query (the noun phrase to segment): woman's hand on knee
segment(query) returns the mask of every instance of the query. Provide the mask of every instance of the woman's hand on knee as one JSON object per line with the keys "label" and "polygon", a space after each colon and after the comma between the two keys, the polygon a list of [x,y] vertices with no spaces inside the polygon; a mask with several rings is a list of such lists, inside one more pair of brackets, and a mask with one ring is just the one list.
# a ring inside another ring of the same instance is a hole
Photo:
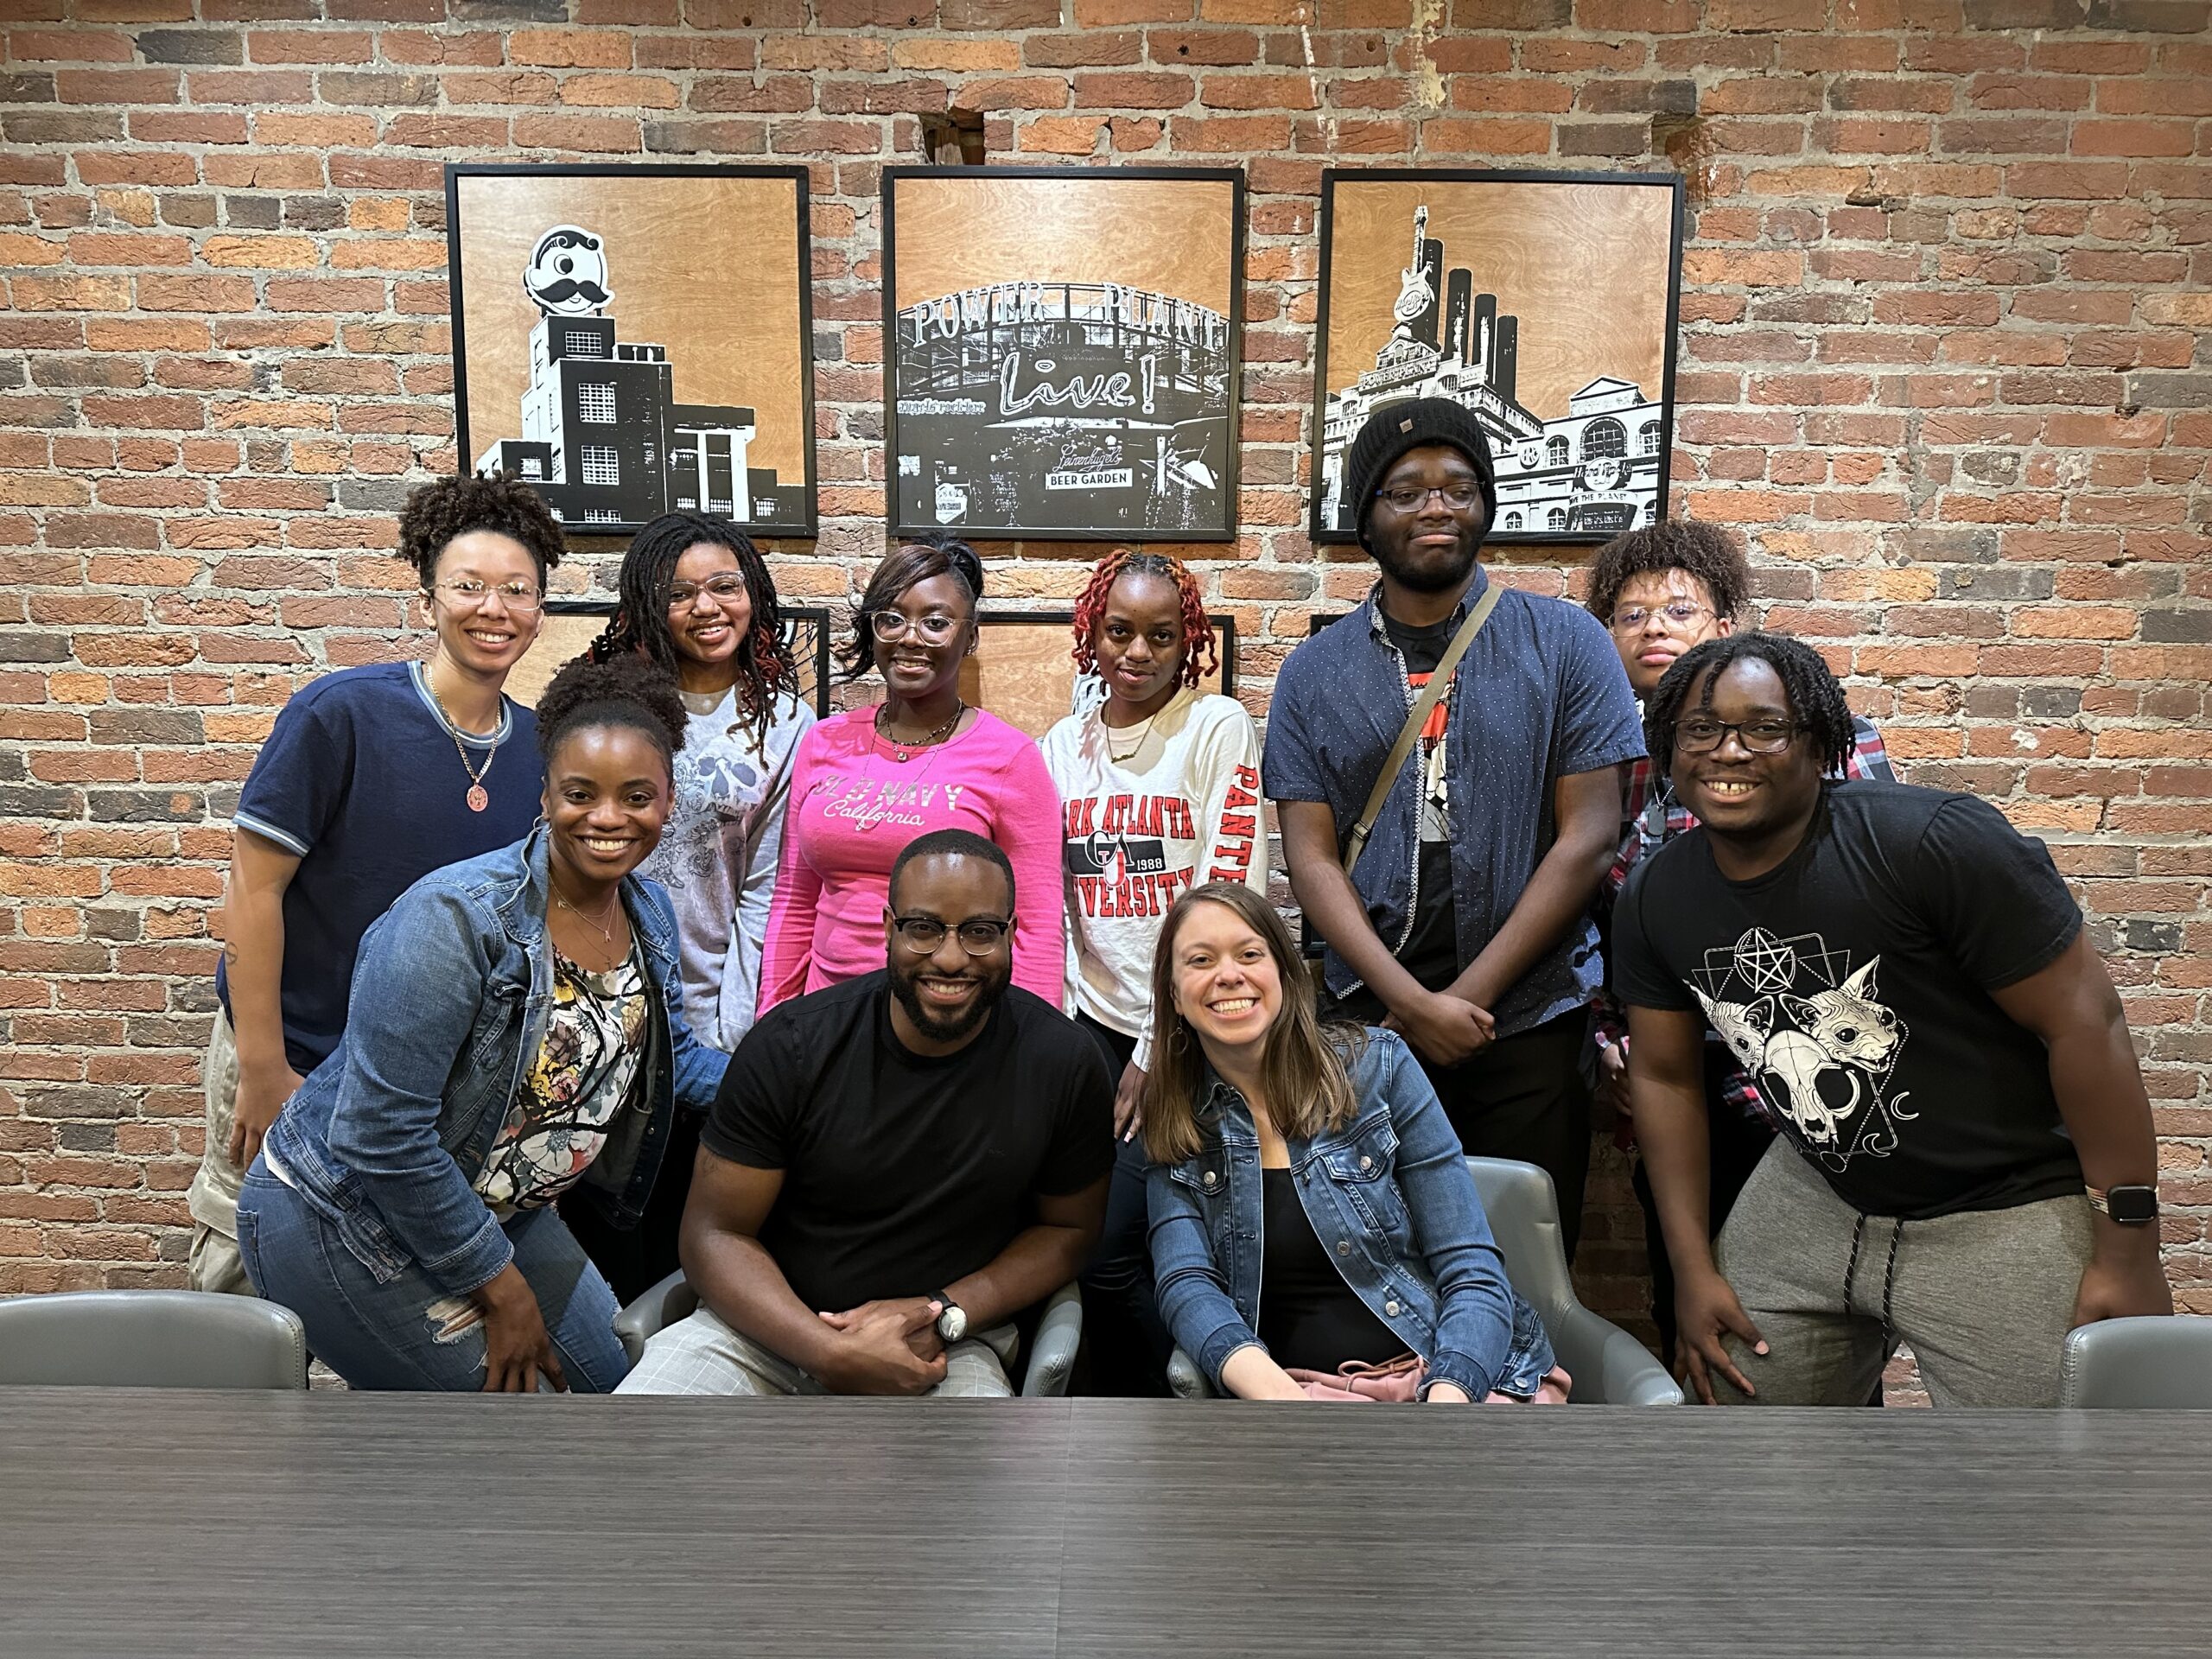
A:
{"label": "woman's hand on knee", "polygon": [[536,1392],[541,1371],[556,1391],[568,1391],[565,1381],[535,1295],[518,1268],[511,1261],[499,1274],[473,1294],[482,1312],[486,1371],[484,1392]]}

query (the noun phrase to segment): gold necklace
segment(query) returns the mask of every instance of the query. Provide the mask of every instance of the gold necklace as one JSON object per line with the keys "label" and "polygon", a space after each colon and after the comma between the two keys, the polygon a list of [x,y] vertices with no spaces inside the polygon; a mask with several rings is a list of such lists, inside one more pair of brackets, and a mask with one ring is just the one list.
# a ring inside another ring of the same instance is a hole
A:
{"label": "gold necklace", "polygon": [[606,950],[611,956],[614,950],[612,936],[614,917],[620,900],[619,889],[611,898],[606,909],[607,921],[602,923],[567,899],[554,885],[549,874],[549,890],[556,905],[573,914],[600,934]]}
{"label": "gold necklace", "polygon": [[1102,710],[1101,723],[1106,735],[1109,760],[1119,761],[1132,758],[1141,748],[1161,710],[1155,710],[1154,715],[1129,728],[1117,728],[1121,734],[1134,735],[1134,741],[1125,748],[1116,747],[1116,741],[1117,729],[1105,725]]}
{"label": "gold necklace", "polygon": [[482,781],[496,758],[501,740],[494,738],[481,768],[474,766],[460,737],[458,725],[444,704],[427,669],[423,678],[455,746],[462,764],[470,779],[470,786],[464,798],[471,812],[481,813],[488,809],[489,798]]}
{"label": "gold necklace", "polygon": [[903,763],[911,760],[911,751],[935,746],[946,739],[966,711],[965,702],[956,696],[956,708],[950,718],[919,739],[912,742],[893,737],[885,730],[884,714],[888,703],[879,705],[874,721],[875,733],[893,747],[897,761]]}

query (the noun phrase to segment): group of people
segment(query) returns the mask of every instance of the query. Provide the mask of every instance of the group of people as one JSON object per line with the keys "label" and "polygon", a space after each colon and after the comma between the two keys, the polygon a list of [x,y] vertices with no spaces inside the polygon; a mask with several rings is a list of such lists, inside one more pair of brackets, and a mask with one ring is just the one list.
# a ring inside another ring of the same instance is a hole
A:
{"label": "group of people", "polygon": [[[1079,1280],[1090,1389],[1159,1393],[1175,1347],[1235,1396],[1550,1402],[1571,1390],[1538,1315],[1514,1293],[1462,1154],[1526,1160],[1549,1173],[1573,1254],[1597,1108],[1637,1150],[1662,1339],[1702,1400],[1862,1404],[1904,1341],[1938,1403],[2055,1404],[2063,1334],[2086,1319],[2171,1310],[2158,1249],[2155,1137],[2119,1001],[2046,851],[1973,797],[1901,785],[1817,652],[1737,624],[1751,587],[1741,549],[1716,526],[1662,520],[1599,550],[1583,607],[1496,582],[1478,557],[1497,505],[1489,444],[1460,405],[1421,398],[1377,410],[1345,460],[1374,589],[1287,658],[1260,736],[1240,702],[1199,690],[1216,648],[1196,580],[1173,557],[1119,551],[1096,567],[1075,610],[1079,707],[1038,743],[963,696],[985,573],[959,541],[899,545],[853,607],[846,669],[881,677],[881,701],[817,721],[801,698],[771,571],[743,532],[712,516],[670,514],[632,542],[608,629],[525,710],[502,687],[537,632],[561,531],[518,480],[456,477],[416,492],[400,528],[437,630],[429,661],[340,671],[302,688],[281,715],[238,804],[190,1273],[197,1287],[262,1294],[300,1313],[314,1351],[357,1388],[1001,1395],[1013,1391],[1023,1313]],[[619,1307],[680,1268],[699,1299],[631,1364],[613,1330]],[[1268,900],[1269,800],[1306,939]]]}

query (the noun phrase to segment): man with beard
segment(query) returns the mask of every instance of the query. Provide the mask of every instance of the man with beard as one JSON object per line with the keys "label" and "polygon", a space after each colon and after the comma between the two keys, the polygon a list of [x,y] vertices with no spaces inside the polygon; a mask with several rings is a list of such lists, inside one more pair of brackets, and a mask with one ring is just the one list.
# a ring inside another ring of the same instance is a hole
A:
{"label": "man with beard", "polygon": [[1618,766],[1644,753],[1635,698],[1604,626],[1577,606],[1501,587],[1388,792],[1350,874],[1343,863],[1353,831],[1420,691],[1492,586],[1476,556],[1496,514],[1497,492],[1489,445],[1471,413],[1447,398],[1390,404],[1370,416],[1346,454],[1345,479],[1361,543],[1377,562],[1380,580],[1363,604],[1294,650],[1278,676],[1262,758],[1264,791],[1275,803],[1292,887],[1311,926],[1326,943],[1325,987],[1344,1015],[1402,1032],[1421,1061],[1467,1152],[1535,1162],[1553,1176],[1568,1255],[1577,1242],[1589,1155],[1590,1094],[1581,1071],[1588,1000],[1603,976],[1589,906],[1618,847],[1621,809]]}
{"label": "man with beard", "polygon": [[682,1260],[702,1303],[697,1313],[657,1333],[620,1390],[649,1394],[1008,1395],[1014,1317],[1077,1275],[1100,1235],[1111,1163],[1113,1084],[1091,1039],[1041,998],[1011,985],[1014,877],[1006,854],[971,831],[946,830],[915,838],[894,862],[885,913],[886,969],[785,1001],[761,1019],[740,1043],[706,1128],[680,1239]]}

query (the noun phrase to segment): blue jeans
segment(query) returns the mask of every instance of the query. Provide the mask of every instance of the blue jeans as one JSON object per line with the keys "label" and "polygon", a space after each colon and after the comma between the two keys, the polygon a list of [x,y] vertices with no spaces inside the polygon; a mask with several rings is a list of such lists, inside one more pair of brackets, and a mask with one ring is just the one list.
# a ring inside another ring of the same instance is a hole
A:
{"label": "blue jeans", "polygon": [[[449,1295],[412,1263],[395,1280],[383,1283],[350,1252],[334,1230],[257,1158],[242,1183],[238,1205],[238,1245],[247,1274],[260,1296],[291,1308],[304,1321],[309,1349],[355,1389],[471,1391],[481,1389],[486,1373],[482,1320],[472,1299]],[[522,1211],[503,1225],[518,1268],[535,1294],[569,1390],[609,1393],[628,1371],[628,1360],[612,1327],[619,1306],[607,1281],[551,1209]]]}

